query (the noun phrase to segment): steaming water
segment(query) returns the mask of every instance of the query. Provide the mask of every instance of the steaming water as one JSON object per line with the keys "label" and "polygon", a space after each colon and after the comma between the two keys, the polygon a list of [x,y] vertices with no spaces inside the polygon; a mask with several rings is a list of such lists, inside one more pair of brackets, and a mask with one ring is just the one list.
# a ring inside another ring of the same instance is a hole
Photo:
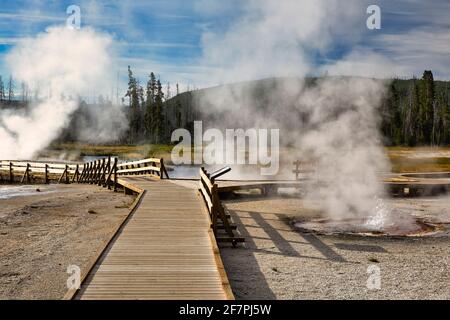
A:
{"label": "steaming water", "polygon": [[378,197],[376,206],[373,210],[373,215],[369,216],[367,221],[365,222],[364,227],[372,231],[382,231],[386,226],[388,220],[390,216],[391,210],[383,199],[379,198]]}
{"label": "steaming water", "polygon": [[[83,162],[90,162],[102,159],[106,159],[109,157],[103,156],[96,156],[86,155],[88,156],[83,156],[82,159]],[[117,157],[113,155],[112,155],[111,157]]]}
{"label": "steaming water", "polygon": [[[255,165],[231,165],[231,171],[227,173],[223,176],[218,179],[221,180],[251,180],[255,181],[262,180],[260,181],[273,180],[293,180],[293,174],[291,173],[288,175],[268,176],[264,176],[260,174],[260,167]],[[169,175],[171,178],[186,179],[199,179],[199,171],[201,166],[197,165],[178,165],[176,166],[167,166],[170,168]],[[216,165],[212,166],[204,166],[207,171],[211,173],[222,168],[227,165]]]}
{"label": "steaming water", "polygon": [[36,195],[52,193],[54,190],[47,189],[43,190],[41,189],[40,188],[41,192],[37,192],[36,190],[36,186],[0,186],[0,200],[4,200],[9,199],[16,197],[20,197]]}

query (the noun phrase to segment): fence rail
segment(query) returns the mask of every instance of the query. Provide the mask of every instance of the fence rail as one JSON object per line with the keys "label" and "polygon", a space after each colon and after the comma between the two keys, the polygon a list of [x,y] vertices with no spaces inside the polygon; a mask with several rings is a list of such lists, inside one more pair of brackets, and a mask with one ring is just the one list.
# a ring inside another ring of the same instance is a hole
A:
{"label": "fence rail", "polygon": [[244,238],[236,236],[234,231],[235,231],[237,227],[231,223],[231,218],[222,205],[219,197],[218,186],[210,176],[206,169],[201,168],[199,172],[200,176],[199,189],[211,219],[211,226],[214,232],[217,242],[231,242],[235,247],[238,242],[245,242]]}
{"label": "fence rail", "polygon": [[84,163],[80,174],[77,178],[77,183],[83,183],[96,184],[100,186],[106,187],[109,189],[113,188],[114,191],[117,191],[117,167],[118,159],[109,157],[107,158],[99,159],[88,163]]}
{"label": "fence rail", "polygon": [[147,174],[159,177],[160,179],[164,179],[164,176],[169,179],[169,176],[165,167],[163,159],[155,158],[149,158],[144,160],[122,163],[117,165],[118,171],[117,169],[117,174],[122,175],[140,175]]}
{"label": "fence rail", "polygon": [[49,183],[53,181],[60,183],[68,183],[73,182],[95,184],[117,190],[117,182],[118,176],[124,175],[151,175],[159,177],[160,179],[169,178],[163,159],[152,158],[136,161],[121,163],[119,164],[117,158],[108,157],[87,163],[62,163],[56,162],[26,161],[4,160],[0,161],[0,182],[15,183]]}
{"label": "fence rail", "polygon": [[[28,183],[34,182],[40,179],[43,183],[48,183],[52,180],[56,180],[59,182],[63,182],[70,183],[70,178],[74,179],[79,173],[80,164],[72,164],[52,162],[26,161],[18,161],[2,160],[0,163],[0,182],[4,182],[13,183],[17,182],[24,183],[25,181]],[[20,179],[21,180],[16,180],[18,174]]]}

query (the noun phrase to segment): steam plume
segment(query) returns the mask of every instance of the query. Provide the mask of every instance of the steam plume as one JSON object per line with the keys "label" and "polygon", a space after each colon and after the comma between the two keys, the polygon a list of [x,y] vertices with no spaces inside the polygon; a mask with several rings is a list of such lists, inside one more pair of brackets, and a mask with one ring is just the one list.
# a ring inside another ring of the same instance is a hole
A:
{"label": "steam plume", "polygon": [[0,159],[25,159],[32,158],[40,150],[50,144],[67,125],[71,115],[77,108],[79,104],[79,97],[88,93],[90,89],[94,87],[101,91],[111,78],[110,74],[113,64],[111,53],[112,40],[110,36],[96,32],[92,29],[71,30],[63,26],[56,26],[49,29],[33,38],[23,40],[7,55],[6,60],[17,81],[23,81],[36,90],[44,88],[45,92],[38,92],[38,100],[31,105],[29,110],[21,112],[4,111],[0,112],[0,140],[2,144],[0,151]]}
{"label": "steam plume", "polygon": [[[362,217],[368,220],[375,215],[383,222],[375,227],[382,227],[389,219],[389,209],[379,214],[379,202],[385,194],[383,186],[379,180],[379,174],[391,170],[379,136],[377,110],[385,93],[386,83],[382,81],[358,78],[327,78],[317,81],[313,86],[302,80],[317,69],[313,58],[315,54],[326,55],[335,42],[349,44],[356,43],[362,36],[365,24],[364,7],[360,1],[347,1],[344,8],[341,1],[308,0],[302,1],[260,0],[248,2],[244,16],[233,23],[225,34],[206,33],[203,38],[205,63],[215,67],[220,71],[215,74],[217,83],[268,77],[292,77],[272,81],[262,89],[269,91],[267,101],[258,101],[257,92],[249,89],[248,85],[228,86],[203,94],[201,101],[201,110],[222,111],[226,115],[219,120],[231,129],[237,126],[281,128],[281,143],[295,146],[299,152],[295,158],[314,162],[321,177],[319,183],[307,184],[307,197],[318,201],[325,213],[334,218]],[[333,62],[320,68],[321,73],[329,68],[337,75],[355,74],[353,68],[362,63],[351,59],[362,56],[355,45],[355,50],[345,57],[345,63]],[[365,70],[382,70],[388,59],[374,53],[363,55]]]}

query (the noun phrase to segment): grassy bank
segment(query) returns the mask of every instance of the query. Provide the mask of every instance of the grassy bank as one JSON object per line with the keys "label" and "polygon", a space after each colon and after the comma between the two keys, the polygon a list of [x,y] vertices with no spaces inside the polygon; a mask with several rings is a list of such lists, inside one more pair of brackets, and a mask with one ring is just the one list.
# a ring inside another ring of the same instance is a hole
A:
{"label": "grassy bank", "polygon": [[392,171],[397,173],[410,172],[435,172],[450,171],[450,147],[430,148],[422,148],[392,147],[386,149],[392,165]]}
{"label": "grassy bank", "polygon": [[117,156],[122,159],[141,159],[151,157],[165,158],[165,159],[169,160],[173,145],[153,145],[149,144],[135,145],[95,145],[79,143],[63,143],[53,145],[43,152],[41,154],[42,157],[52,157],[56,154],[60,155],[65,153],[70,158],[81,158],[85,156],[108,156],[110,155]]}
{"label": "grassy bank", "polygon": [[[94,145],[78,143],[65,143],[53,145],[41,154],[42,157],[59,158],[63,155],[65,159],[78,160],[84,156],[106,156],[111,155],[120,157],[122,159],[141,159],[151,157],[164,158],[168,164],[170,162],[173,145],[153,145],[149,144],[133,145]],[[409,172],[435,172],[450,171],[450,147],[436,148],[419,148],[397,147],[390,147],[385,149],[392,165],[392,171],[396,173]],[[283,149],[280,153],[280,160],[283,161],[284,155],[295,154],[297,150],[289,149]]]}

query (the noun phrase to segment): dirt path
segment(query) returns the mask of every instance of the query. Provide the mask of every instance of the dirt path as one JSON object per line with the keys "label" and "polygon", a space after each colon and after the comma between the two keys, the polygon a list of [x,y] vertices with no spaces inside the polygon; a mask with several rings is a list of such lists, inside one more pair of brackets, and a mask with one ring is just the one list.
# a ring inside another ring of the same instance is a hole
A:
{"label": "dirt path", "polygon": [[61,299],[67,291],[66,282],[69,275],[66,273],[68,265],[77,265],[83,270],[87,268],[90,262],[101,248],[104,242],[111,238],[113,232],[121,221],[129,212],[128,207],[133,202],[134,197],[112,192],[96,186],[82,185],[34,186],[44,191],[33,195],[0,200],[0,299]]}
{"label": "dirt path", "polygon": [[[237,299],[450,299],[450,238],[379,238],[356,236],[325,236],[299,232],[293,229],[288,222],[293,216],[305,216],[315,214],[301,200],[291,199],[268,199],[227,201],[226,205],[238,226],[238,230],[246,237],[246,246],[235,249],[228,246],[221,248],[221,253],[233,291]],[[450,197],[439,199],[414,200],[402,199],[396,204],[400,207],[430,215],[436,215],[439,219],[450,218]],[[381,278],[380,289],[368,289],[367,284],[369,278],[368,269],[371,265],[379,269]]]}

